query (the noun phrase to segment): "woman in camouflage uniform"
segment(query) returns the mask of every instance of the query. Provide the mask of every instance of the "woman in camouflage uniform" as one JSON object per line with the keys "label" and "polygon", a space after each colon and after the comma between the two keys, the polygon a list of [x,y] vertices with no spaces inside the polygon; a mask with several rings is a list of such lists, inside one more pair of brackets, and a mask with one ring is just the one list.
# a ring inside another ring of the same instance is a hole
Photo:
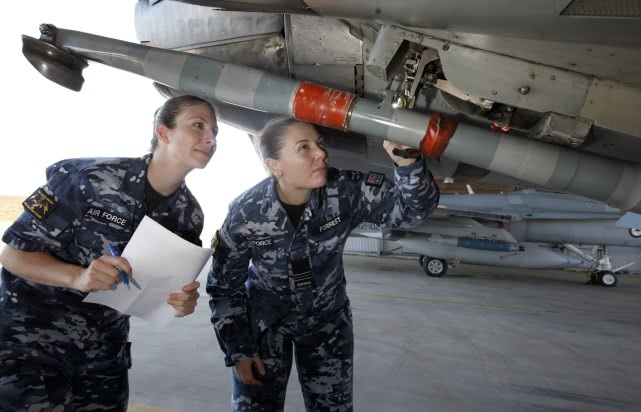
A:
{"label": "woman in camouflage uniform", "polygon": [[228,216],[213,242],[216,247],[213,264],[207,283],[213,324],[228,366],[232,366],[232,411],[282,411],[294,354],[307,411],[352,411],[353,344],[352,319],[345,287],[342,252],[349,233],[362,222],[371,222],[392,227],[417,223],[427,218],[438,202],[440,193],[422,159],[403,159],[392,155],[395,144],[385,142],[384,147],[396,161],[393,182],[377,172],[367,174],[328,167],[323,140],[313,126],[293,119],[283,118],[271,121],[257,138],[257,150],[272,176],[246,192],[231,203]]}
{"label": "woman in camouflage uniform", "polygon": [[[208,102],[192,95],[169,99],[155,114],[152,153],[139,158],[92,158],[63,160],[47,168],[47,182],[24,202],[25,211],[5,233],[2,239],[7,245],[1,254],[0,319],[0,411],[125,411],[128,403],[128,370],[130,366],[129,317],[105,306],[81,302],[91,290],[107,290],[120,281],[118,267],[132,276],[132,270],[125,258],[110,255],[110,243],[122,250],[145,215],[187,240],[199,245],[203,222],[203,212],[183,180],[192,169],[205,167],[216,149],[217,125],[214,110]],[[168,303],[175,307],[177,317],[193,313],[198,297],[198,282],[192,282],[179,293],[169,294]]]}

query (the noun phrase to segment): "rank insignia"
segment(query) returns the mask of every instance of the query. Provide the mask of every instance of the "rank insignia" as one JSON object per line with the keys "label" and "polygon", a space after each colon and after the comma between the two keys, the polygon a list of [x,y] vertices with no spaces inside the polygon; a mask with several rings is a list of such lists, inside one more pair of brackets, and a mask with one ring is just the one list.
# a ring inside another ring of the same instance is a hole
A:
{"label": "rank insignia", "polygon": [[46,193],[43,188],[38,188],[34,193],[25,200],[22,204],[29,213],[41,221],[47,217],[58,205],[58,202]]}
{"label": "rank insignia", "polygon": [[367,176],[365,184],[369,186],[381,187],[385,177],[385,175],[380,173],[370,172]]}

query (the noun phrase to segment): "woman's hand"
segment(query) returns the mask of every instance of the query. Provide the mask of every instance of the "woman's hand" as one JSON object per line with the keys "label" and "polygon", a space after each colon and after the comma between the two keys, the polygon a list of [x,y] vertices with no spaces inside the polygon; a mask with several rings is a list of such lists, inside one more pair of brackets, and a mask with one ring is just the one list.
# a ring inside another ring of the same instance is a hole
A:
{"label": "woman's hand", "polygon": [[417,158],[411,158],[405,159],[399,156],[394,155],[393,152],[394,149],[398,149],[401,150],[410,148],[410,147],[391,142],[392,141],[385,140],[383,144],[384,148],[392,159],[397,165],[401,167],[408,166],[416,162]]}
{"label": "woman's hand", "polygon": [[254,375],[252,366],[255,365],[258,372],[262,377],[266,373],[264,364],[261,358],[257,355],[249,359],[241,360],[236,362],[235,369],[236,374],[241,381],[245,384],[252,385],[262,385],[262,382]]}
{"label": "woman's hand", "polygon": [[126,259],[122,257],[104,255],[91,262],[89,266],[83,270],[71,280],[70,287],[86,293],[96,290],[110,290],[112,286],[120,281],[119,268],[125,271],[129,277],[132,273],[132,268]]}
{"label": "woman's hand", "polygon": [[175,317],[183,317],[193,313],[197,304],[197,301],[200,296],[197,290],[200,285],[198,281],[194,281],[182,288],[182,293],[170,293],[168,297],[167,303],[173,306],[177,312]]}

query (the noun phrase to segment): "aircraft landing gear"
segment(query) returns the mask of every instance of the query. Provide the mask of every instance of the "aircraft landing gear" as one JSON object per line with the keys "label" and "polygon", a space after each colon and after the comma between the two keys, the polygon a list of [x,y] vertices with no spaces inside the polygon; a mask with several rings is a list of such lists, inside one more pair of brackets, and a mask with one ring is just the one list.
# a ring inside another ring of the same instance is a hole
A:
{"label": "aircraft landing gear", "polygon": [[433,258],[421,255],[419,258],[419,262],[427,275],[431,277],[441,277],[446,274],[448,267],[447,263],[444,259]]}
{"label": "aircraft landing gear", "polygon": [[613,268],[611,258],[607,252],[607,246],[603,245],[603,257],[599,259],[586,254],[576,247],[572,245],[565,244],[564,246],[570,251],[587,261],[592,263],[592,265],[588,271],[589,277],[588,284],[599,284],[606,287],[614,287],[617,283],[617,278],[614,273],[633,264],[633,262],[618,268]]}
{"label": "aircraft landing gear", "polygon": [[616,286],[618,280],[615,274],[607,270],[602,271],[594,272],[590,272],[590,280],[587,282],[590,284],[599,284],[606,287],[612,287]]}

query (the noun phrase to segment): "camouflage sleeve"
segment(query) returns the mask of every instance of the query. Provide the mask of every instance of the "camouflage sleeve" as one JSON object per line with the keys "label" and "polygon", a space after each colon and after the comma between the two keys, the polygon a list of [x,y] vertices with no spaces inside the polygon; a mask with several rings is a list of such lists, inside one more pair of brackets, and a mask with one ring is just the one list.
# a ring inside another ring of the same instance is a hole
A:
{"label": "camouflage sleeve", "polygon": [[237,361],[250,358],[258,354],[255,340],[252,336],[248,312],[247,298],[245,285],[251,253],[251,249],[238,229],[238,225],[234,221],[240,215],[233,213],[230,208],[230,213],[212,243],[215,248],[212,266],[208,275],[206,289],[210,297],[211,319],[221,348],[226,355],[225,362],[227,366],[233,366]]}
{"label": "camouflage sleeve", "polygon": [[74,234],[72,223],[76,218],[82,214],[82,208],[85,203],[85,196],[84,191],[88,185],[84,185],[80,176],[72,166],[66,165],[52,165],[48,170],[47,183],[38,189],[23,202],[24,211],[12,225],[5,232],[2,239],[6,244],[18,250],[31,251],[54,251],[63,249],[73,240]]}
{"label": "camouflage sleeve", "polygon": [[389,227],[400,227],[416,225],[427,218],[439,203],[439,190],[430,172],[427,168],[423,159],[419,158],[416,162],[408,166],[402,167],[394,166],[394,182],[389,181],[380,175],[374,174],[362,175],[359,194],[354,200],[356,213],[352,221],[353,228],[363,222],[367,222],[379,224]]}
{"label": "camouflage sleeve", "polygon": [[198,245],[202,247],[202,243],[201,236],[204,226],[204,213],[199,205],[194,215],[197,211],[198,219],[191,219],[195,222],[195,226],[193,231],[194,241],[193,243]]}
{"label": "camouflage sleeve", "polygon": [[190,220],[191,224],[189,229],[186,233],[184,239],[198,246],[202,247],[202,241],[200,237],[202,233],[204,225],[204,214],[197,202],[191,216]]}

